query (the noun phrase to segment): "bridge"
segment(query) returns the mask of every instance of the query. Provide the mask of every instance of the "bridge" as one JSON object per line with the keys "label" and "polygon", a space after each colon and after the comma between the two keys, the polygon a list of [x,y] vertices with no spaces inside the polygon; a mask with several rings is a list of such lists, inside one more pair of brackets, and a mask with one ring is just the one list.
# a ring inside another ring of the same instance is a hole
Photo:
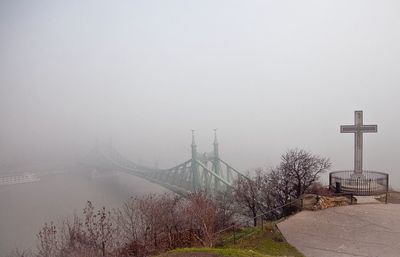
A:
{"label": "bridge", "polygon": [[246,177],[245,175],[231,166],[220,158],[216,130],[214,130],[214,137],[213,150],[208,153],[198,153],[195,140],[194,131],[192,131],[191,159],[184,162],[174,167],[166,169],[152,168],[137,164],[131,161],[120,153],[110,144],[96,147],[85,160],[85,164],[97,169],[104,170],[113,170],[130,174],[159,185],[181,195],[186,195],[191,192],[202,190],[208,193],[212,194],[232,188],[234,181],[241,177]]}

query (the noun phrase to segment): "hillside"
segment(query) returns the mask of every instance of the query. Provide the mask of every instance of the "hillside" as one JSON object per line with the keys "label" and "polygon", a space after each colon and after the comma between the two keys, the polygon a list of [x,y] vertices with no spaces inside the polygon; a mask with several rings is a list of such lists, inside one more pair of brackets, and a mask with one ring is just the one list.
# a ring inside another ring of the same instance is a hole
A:
{"label": "hillside", "polygon": [[215,257],[219,256],[242,257],[259,257],[282,256],[304,257],[296,248],[287,243],[281,234],[276,228],[274,224],[268,223],[262,230],[260,227],[256,228],[244,228],[234,232],[232,231],[223,234],[214,248],[186,248],[173,250],[159,256],[160,257]]}

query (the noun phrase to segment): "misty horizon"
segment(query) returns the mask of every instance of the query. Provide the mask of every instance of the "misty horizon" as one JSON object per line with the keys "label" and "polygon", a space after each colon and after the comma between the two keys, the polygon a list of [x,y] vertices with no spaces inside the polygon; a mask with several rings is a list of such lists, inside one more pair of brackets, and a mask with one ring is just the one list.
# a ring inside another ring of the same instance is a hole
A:
{"label": "misty horizon", "polygon": [[353,168],[353,136],[338,133],[341,124],[353,124],[353,110],[364,110],[364,124],[378,124],[379,133],[364,135],[364,168],[390,173],[392,185],[400,186],[397,160],[400,127],[398,94],[400,33],[398,13],[400,5],[392,1],[377,2],[369,1],[340,2],[318,1],[286,2],[234,1],[210,2],[156,1],[111,3],[107,1],[29,2],[2,1],[0,10],[1,52],[0,67],[0,115],[2,119],[0,158],[3,167],[11,163],[71,159],[85,154],[99,141],[107,142],[111,137],[114,146],[133,161],[152,166],[171,167],[190,158],[191,129],[195,130],[199,152],[209,151],[213,145],[213,128],[218,128],[221,157],[243,172],[259,167],[275,167],[279,162],[280,155],[290,148],[300,148],[331,159],[334,170]]}
{"label": "misty horizon", "polygon": [[[203,256],[221,256],[216,251],[225,251],[236,256],[258,255],[315,256],[345,254],[368,255],[376,252],[397,256],[399,241],[395,236],[399,227],[396,203],[400,203],[400,185],[400,166],[396,157],[400,155],[400,2],[391,0],[330,1],[326,0],[284,1],[256,0],[247,1],[121,0],[55,1],[1,0],[0,9],[0,256],[154,256],[175,248],[224,246]],[[301,225],[293,230],[299,244],[292,243],[290,233],[284,234],[280,226],[292,220]],[[195,136],[196,148],[192,143],[192,129]],[[304,225],[307,214],[311,225]],[[213,142],[216,128],[218,144]],[[195,256],[203,255],[195,249]]]}

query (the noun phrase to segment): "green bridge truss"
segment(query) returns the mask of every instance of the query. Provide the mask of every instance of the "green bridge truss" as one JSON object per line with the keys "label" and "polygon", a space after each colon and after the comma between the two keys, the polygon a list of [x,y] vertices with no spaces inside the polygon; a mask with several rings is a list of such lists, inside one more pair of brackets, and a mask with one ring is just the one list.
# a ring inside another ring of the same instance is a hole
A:
{"label": "green bridge truss", "polygon": [[139,177],[148,181],[159,185],[181,195],[185,195],[191,192],[202,190],[212,194],[220,191],[224,191],[233,186],[234,181],[241,176],[246,177],[244,174],[235,169],[227,163],[220,159],[217,137],[215,132],[213,151],[209,153],[198,153],[195,141],[194,133],[192,130],[191,159],[181,164],[171,168],[165,169],[151,168],[136,164],[122,155],[110,145],[101,147],[97,146],[91,153],[85,161],[86,164],[97,169],[118,171],[130,174]]}

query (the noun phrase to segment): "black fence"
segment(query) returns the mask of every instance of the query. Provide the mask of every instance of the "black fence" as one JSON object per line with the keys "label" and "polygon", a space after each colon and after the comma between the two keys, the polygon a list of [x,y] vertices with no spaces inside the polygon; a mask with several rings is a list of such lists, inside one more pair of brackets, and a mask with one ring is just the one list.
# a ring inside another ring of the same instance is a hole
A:
{"label": "black fence", "polygon": [[387,173],[372,171],[363,171],[362,174],[356,174],[352,171],[337,171],[329,173],[329,186],[332,191],[336,193],[347,193],[355,195],[364,196],[376,195],[383,194],[387,194],[389,187],[389,176]]}

